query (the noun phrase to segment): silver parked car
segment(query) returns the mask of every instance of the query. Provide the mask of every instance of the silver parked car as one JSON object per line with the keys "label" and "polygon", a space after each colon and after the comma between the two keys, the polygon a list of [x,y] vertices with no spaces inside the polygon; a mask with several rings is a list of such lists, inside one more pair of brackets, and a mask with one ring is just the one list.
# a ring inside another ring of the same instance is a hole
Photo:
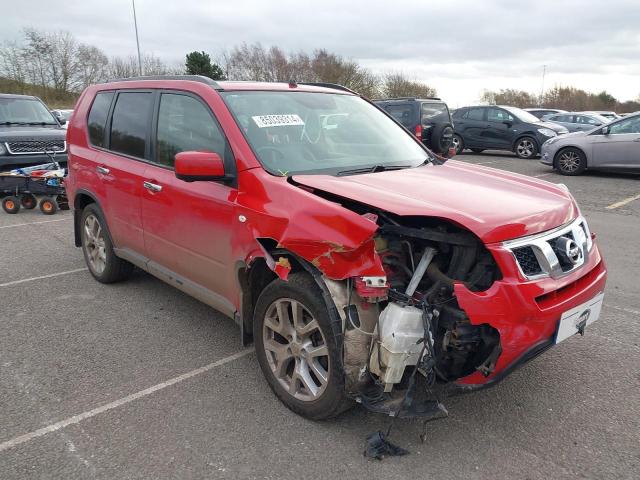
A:
{"label": "silver parked car", "polygon": [[566,112],[565,110],[549,108],[525,108],[524,110],[530,113],[536,117],[542,120],[545,116],[554,114],[558,113],[562,113]]}
{"label": "silver parked car", "polygon": [[544,116],[543,120],[561,125],[567,128],[569,132],[584,131],[589,131],[596,127],[609,123],[611,120],[596,114],[589,114],[577,112],[567,112],[565,113],[553,114]]}
{"label": "silver parked car", "polygon": [[552,166],[564,175],[578,175],[584,172],[587,168],[592,169],[612,170],[633,173],[640,173],[640,113],[636,113],[587,132],[576,132],[558,136],[550,139],[541,146],[541,163]]}
{"label": "silver parked car", "polygon": [[621,116],[616,113],[612,111],[584,111],[578,113],[590,114],[588,115],[594,114],[599,115],[606,118],[610,121],[620,118]]}

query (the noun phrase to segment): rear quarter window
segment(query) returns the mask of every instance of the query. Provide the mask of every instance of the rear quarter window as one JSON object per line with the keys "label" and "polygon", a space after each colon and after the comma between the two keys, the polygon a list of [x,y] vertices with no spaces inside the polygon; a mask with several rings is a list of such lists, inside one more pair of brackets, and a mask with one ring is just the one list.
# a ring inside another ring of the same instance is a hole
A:
{"label": "rear quarter window", "polygon": [[399,122],[406,127],[411,127],[413,122],[412,116],[413,110],[412,105],[389,105],[385,107],[385,108],[388,113],[395,119]]}
{"label": "rear quarter window", "polygon": [[90,143],[101,148],[105,146],[105,128],[109,110],[114,94],[114,92],[101,92],[97,94],[91,107],[87,122]]}

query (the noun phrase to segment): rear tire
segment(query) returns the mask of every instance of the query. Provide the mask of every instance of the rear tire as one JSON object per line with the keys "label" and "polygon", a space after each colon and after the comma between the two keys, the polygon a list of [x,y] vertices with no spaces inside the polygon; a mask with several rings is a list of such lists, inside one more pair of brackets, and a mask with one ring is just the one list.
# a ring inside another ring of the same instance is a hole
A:
{"label": "rear tire", "polygon": [[310,419],[317,420],[335,417],[354,404],[345,396],[344,375],[341,369],[340,349],[332,328],[329,313],[322,297],[322,293],[312,277],[305,273],[290,274],[287,281],[276,279],[264,289],[257,300],[253,325],[253,335],[258,361],[269,386],[275,394],[291,411]]}
{"label": "rear tire", "polygon": [[20,198],[20,202],[22,207],[28,210],[31,210],[35,208],[38,204],[37,198],[32,194],[28,193],[23,193]]}
{"label": "rear tire", "polygon": [[574,176],[582,174],[586,169],[587,166],[585,153],[578,149],[573,147],[568,147],[559,151],[554,162],[554,166],[558,170],[560,174],[568,176]]}
{"label": "rear tire", "polygon": [[514,153],[520,158],[525,159],[529,159],[533,158],[537,155],[538,151],[537,143],[534,138],[528,137],[521,137],[516,143],[514,147]]}
{"label": "rear tire", "polygon": [[132,264],[116,256],[113,249],[113,245],[105,221],[99,208],[94,204],[89,204],[83,209],[80,225],[80,232],[82,248],[87,266],[93,277],[98,281],[106,284],[121,281],[129,277],[134,269]]}
{"label": "rear tire", "polygon": [[51,197],[43,197],[40,202],[39,208],[42,213],[46,215],[53,215],[57,212],[59,208],[57,203],[55,199]]}
{"label": "rear tire", "polygon": [[20,200],[15,196],[6,196],[2,201],[2,207],[6,213],[11,214],[17,214],[20,209]]}
{"label": "rear tire", "polygon": [[462,138],[458,134],[454,134],[452,138],[452,142],[451,144],[455,149],[455,151],[456,155],[461,154],[464,149],[464,142]]}

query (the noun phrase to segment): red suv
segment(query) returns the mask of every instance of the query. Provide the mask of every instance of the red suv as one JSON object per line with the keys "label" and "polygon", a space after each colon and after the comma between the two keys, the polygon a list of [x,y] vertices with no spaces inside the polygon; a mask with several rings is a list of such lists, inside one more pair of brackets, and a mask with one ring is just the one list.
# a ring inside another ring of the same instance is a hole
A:
{"label": "red suv", "polygon": [[442,414],[442,406],[431,395],[441,387],[470,390],[492,384],[538,353],[580,331],[599,317],[607,271],[595,241],[571,194],[561,185],[437,157],[382,110],[343,87],[317,84],[222,82],[186,77],[145,77],[91,86],[83,92],[68,130],[69,158],[68,194],[75,213],[75,242],[82,249],[90,272],[101,283],[124,280],[137,266],[218,310],[238,322],[244,343],[253,339],[259,363],[273,392],[291,409],[312,419],[336,415],[356,401],[375,411],[404,416]]}

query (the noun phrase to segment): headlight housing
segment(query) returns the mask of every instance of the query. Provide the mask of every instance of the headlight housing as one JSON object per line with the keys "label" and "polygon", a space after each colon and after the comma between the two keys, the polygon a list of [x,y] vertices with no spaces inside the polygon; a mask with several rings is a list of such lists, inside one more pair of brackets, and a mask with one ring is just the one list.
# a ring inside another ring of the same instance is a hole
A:
{"label": "headlight housing", "polygon": [[556,136],[544,142],[544,145],[549,146],[555,143],[560,139]]}
{"label": "headlight housing", "polygon": [[7,154],[7,150],[4,144],[2,143],[0,143],[0,155],[4,155]]}
{"label": "headlight housing", "polygon": [[557,135],[556,132],[550,129],[546,128],[541,128],[537,129],[537,131],[544,136],[549,137],[554,137]]}

